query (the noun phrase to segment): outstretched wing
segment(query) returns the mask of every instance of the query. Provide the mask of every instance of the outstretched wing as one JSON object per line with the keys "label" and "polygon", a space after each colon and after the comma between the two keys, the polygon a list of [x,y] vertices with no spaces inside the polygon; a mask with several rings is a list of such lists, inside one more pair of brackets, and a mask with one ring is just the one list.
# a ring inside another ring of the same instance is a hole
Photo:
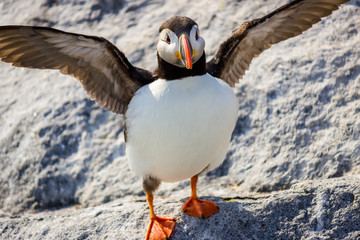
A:
{"label": "outstretched wing", "polygon": [[253,58],[257,57],[260,53],[269,48],[271,45],[298,35],[310,28],[314,24],[320,21],[322,17],[328,16],[342,4],[350,0],[295,0],[281,7],[262,18],[243,23],[240,28],[236,29],[228,39],[222,43],[212,59],[207,64],[208,72],[215,77],[221,78],[231,86],[233,87],[242,77],[249,66]]}
{"label": "outstretched wing", "polygon": [[58,69],[61,73],[69,75],[80,81],[87,94],[101,106],[106,109],[116,113],[124,113],[133,95],[140,87],[153,81],[151,73],[145,70],[137,68],[131,65],[123,53],[106,39],[98,37],[70,33],[50,28],[42,27],[16,26],[0,26],[0,57],[2,61],[12,63],[13,66],[22,67],[44,69]]}

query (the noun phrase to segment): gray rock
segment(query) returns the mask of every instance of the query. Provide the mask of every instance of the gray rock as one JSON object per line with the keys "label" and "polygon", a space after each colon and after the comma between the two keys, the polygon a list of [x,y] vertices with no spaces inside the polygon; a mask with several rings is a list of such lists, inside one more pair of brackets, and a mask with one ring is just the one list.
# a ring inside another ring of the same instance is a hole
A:
{"label": "gray rock", "polygon": [[[159,214],[177,216],[178,222],[173,239],[263,239],[267,238],[288,239],[326,239],[343,238],[354,239],[359,236],[359,193],[360,159],[360,20],[360,1],[353,0],[300,36],[275,45],[254,60],[244,78],[235,89],[240,102],[239,117],[226,160],[218,169],[199,177],[199,194],[215,201],[221,208],[220,213],[204,221],[183,215],[178,211],[190,192],[189,181],[162,185],[156,195],[155,208]],[[123,117],[102,110],[86,96],[79,83],[54,71],[18,69],[0,62],[0,216],[0,239],[95,239],[99,238],[142,239],[148,220],[148,211],[140,179],[128,170],[123,133]],[[210,3],[204,0],[174,3],[173,1],[92,1],[4,0],[0,2],[0,25],[19,24],[50,26],[64,30],[105,37],[117,45],[136,66],[151,69],[157,65],[155,52],[158,28],[164,20],[174,15],[186,15],[196,20],[206,41],[206,52],[210,56],[235,27],[245,21],[260,17],[288,1],[283,0],[225,1]],[[284,190],[289,190],[266,194],[260,193]]]}
{"label": "gray rock", "polygon": [[[173,240],[196,239],[203,240],[232,239],[360,239],[360,189],[358,177],[349,177],[324,180],[309,180],[292,186],[289,190],[264,194],[231,195],[222,197],[209,197],[205,198],[212,200],[220,207],[220,211],[214,215],[204,220],[188,216],[180,212],[181,204],[186,200],[172,197],[165,199],[158,199],[156,210],[160,214],[175,216],[178,221],[172,236]],[[0,222],[0,231],[2,239],[135,239],[142,239],[145,234],[148,222],[147,205],[143,198],[138,198],[134,201],[127,202],[121,200],[95,207],[91,207],[84,209],[69,208],[56,211],[43,212],[31,214],[14,215],[10,217],[1,217]]]}

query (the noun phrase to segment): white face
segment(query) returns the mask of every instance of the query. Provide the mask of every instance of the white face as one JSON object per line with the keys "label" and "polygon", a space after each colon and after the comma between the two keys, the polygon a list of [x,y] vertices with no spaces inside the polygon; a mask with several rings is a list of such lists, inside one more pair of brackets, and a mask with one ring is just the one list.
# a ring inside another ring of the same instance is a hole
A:
{"label": "white face", "polygon": [[[180,36],[178,37],[175,33],[168,29],[163,29],[160,33],[159,37],[159,41],[157,46],[157,50],[161,58],[167,62],[176,66],[185,68],[186,66],[185,60],[181,53],[181,44],[179,40]],[[204,39],[199,35],[199,29],[195,24],[192,28],[188,37],[192,50],[191,59],[193,64],[197,62],[203,54],[205,45]]]}

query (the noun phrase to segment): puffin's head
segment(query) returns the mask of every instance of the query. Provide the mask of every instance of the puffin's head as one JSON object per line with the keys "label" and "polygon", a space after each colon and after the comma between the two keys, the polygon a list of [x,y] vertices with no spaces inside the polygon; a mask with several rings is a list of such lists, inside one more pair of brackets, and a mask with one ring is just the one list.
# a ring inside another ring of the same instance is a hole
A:
{"label": "puffin's head", "polygon": [[175,16],[164,22],[161,26],[159,30],[159,41],[157,45],[157,50],[160,57],[165,61],[173,65],[183,68],[192,69],[192,65],[200,59],[204,52],[205,42],[203,38],[199,35],[199,31],[198,26],[195,21],[187,17],[179,16]]}

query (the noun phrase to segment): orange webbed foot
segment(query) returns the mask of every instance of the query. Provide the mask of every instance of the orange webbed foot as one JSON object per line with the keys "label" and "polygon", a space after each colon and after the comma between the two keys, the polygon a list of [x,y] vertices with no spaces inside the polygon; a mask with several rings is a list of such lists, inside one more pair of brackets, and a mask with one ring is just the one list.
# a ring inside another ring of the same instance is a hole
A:
{"label": "orange webbed foot", "polygon": [[203,200],[197,199],[199,198],[190,197],[187,202],[186,201],[181,210],[185,213],[189,215],[198,217],[203,219],[208,217],[217,212],[218,212],[219,209],[216,204],[210,201]]}
{"label": "orange webbed foot", "polygon": [[155,218],[150,218],[150,221],[146,235],[146,240],[165,240],[169,239],[175,225],[175,218],[169,217],[160,217],[156,216]]}

